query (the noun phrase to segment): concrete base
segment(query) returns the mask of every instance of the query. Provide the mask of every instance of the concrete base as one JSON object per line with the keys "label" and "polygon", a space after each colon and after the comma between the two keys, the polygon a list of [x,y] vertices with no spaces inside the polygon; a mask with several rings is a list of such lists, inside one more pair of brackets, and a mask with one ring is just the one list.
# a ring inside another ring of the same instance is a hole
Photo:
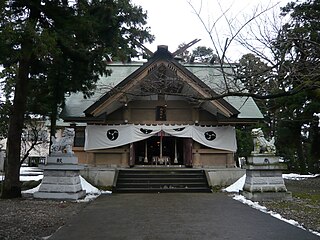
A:
{"label": "concrete base", "polygon": [[80,171],[81,175],[82,176],[92,184],[96,186],[105,186],[105,187],[109,186],[113,186],[116,170],[115,168],[99,167],[87,167]]}
{"label": "concrete base", "polygon": [[42,166],[42,168],[44,171],[44,176],[38,192],[34,192],[34,198],[51,199],[77,200],[77,199],[85,197],[86,193],[82,188],[81,183],[79,172],[83,169],[83,166],[77,165],[78,159],[73,156],[49,156],[48,159],[50,163],[46,165]]}
{"label": "concrete base", "polygon": [[253,201],[265,201],[282,200],[292,200],[292,193],[290,192],[256,192],[240,191],[240,194],[249,199]]}
{"label": "concrete base", "polygon": [[49,156],[47,159],[47,164],[78,164],[78,158],[75,156],[65,157],[67,156]]}
{"label": "concrete base", "polygon": [[209,186],[228,186],[234,183],[246,173],[246,171],[245,169],[237,168],[226,168],[222,169],[204,169],[207,175],[207,178],[209,182]]}
{"label": "concrete base", "polygon": [[279,157],[275,156],[272,154],[256,154],[252,156],[249,156],[248,159],[248,163],[251,164],[271,164],[278,163],[279,161]]}
{"label": "concrete base", "polygon": [[45,199],[53,199],[70,200],[77,200],[85,197],[86,193],[85,189],[75,193],[65,192],[35,192],[34,194],[34,198]]}
{"label": "concrete base", "polygon": [[271,154],[257,154],[249,157],[248,162],[249,163],[246,167],[246,177],[245,182],[242,193],[245,197],[251,200],[257,201],[266,200],[287,200],[292,198],[291,193],[287,192],[284,181],[282,177],[282,172],[285,168],[285,165],[279,163],[279,157],[275,156]]}
{"label": "concrete base", "polygon": [[287,190],[285,186],[284,181],[282,177],[282,171],[278,170],[261,170],[259,169],[255,170],[247,169],[245,183],[243,189],[244,191],[253,192],[286,192]]}
{"label": "concrete base", "polygon": [[67,199],[74,200],[85,197],[86,193],[82,188],[79,174],[79,170],[73,170],[67,169],[69,170],[59,169],[48,169],[44,168],[44,176],[38,192],[34,192],[34,198],[57,199]]}

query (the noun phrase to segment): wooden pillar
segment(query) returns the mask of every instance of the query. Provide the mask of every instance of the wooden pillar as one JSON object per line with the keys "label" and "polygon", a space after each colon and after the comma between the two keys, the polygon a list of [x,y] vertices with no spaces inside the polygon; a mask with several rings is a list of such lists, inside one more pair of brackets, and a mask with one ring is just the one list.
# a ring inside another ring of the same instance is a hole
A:
{"label": "wooden pillar", "polygon": [[127,106],[125,106],[123,110],[123,121],[126,123],[131,121],[131,108],[130,108]]}
{"label": "wooden pillar", "polygon": [[232,153],[227,153],[226,156],[226,166],[227,168],[231,168],[235,167],[234,156]]}
{"label": "wooden pillar", "polygon": [[173,143],[175,143],[174,148],[175,153],[174,154],[174,164],[178,164],[177,153],[177,138],[175,138],[175,142]]}
{"label": "wooden pillar", "polygon": [[127,167],[128,165],[129,167],[129,159],[130,153],[129,149],[125,148],[124,150],[123,148],[123,153],[121,155],[121,166]]}
{"label": "wooden pillar", "polygon": [[201,167],[202,164],[201,163],[200,158],[201,160],[201,155],[198,151],[197,149],[194,154],[193,166]]}
{"label": "wooden pillar", "polygon": [[86,164],[95,165],[96,165],[95,160],[95,154],[92,152],[86,152]]}
{"label": "wooden pillar", "polygon": [[129,162],[129,166],[131,167],[135,165],[135,148],[134,143],[130,143],[130,147]]}
{"label": "wooden pillar", "polygon": [[163,148],[162,150],[163,146],[163,141],[162,132],[160,132],[160,150],[159,157],[160,155],[160,160],[162,160],[163,154]]}
{"label": "wooden pillar", "polygon": [[148,163],[148,154],[147,156],[148,152],[148,149],[147,140],[145,140],[145,152],[144,163]]}
{"label": "wooden pillar", "polygon": [[184,159],[184,164],[189,167],[192,167],[193,163],[192,154],[192,145],[193,141],[192,138],[187,138],[185,139],[184,140],[184,149],[183,153]]}

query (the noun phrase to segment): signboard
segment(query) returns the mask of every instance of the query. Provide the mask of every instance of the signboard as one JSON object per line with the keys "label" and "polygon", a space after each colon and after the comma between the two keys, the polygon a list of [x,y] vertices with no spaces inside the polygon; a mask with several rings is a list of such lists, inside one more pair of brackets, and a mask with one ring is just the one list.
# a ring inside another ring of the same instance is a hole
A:
{"label": "signboard", "polygon": [[156,121],[166,121],[166,107],[162,106],[157,106],[156,109]]}

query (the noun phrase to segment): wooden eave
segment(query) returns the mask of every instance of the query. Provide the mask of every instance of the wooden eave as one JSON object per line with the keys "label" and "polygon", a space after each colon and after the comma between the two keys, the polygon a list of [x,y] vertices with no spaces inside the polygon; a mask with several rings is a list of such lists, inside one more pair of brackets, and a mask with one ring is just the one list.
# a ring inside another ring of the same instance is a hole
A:
{"label": "wooden eave", "polygon": [[[164,63],[168,66],[173,68],[177,70],[177,75],[181,78],[196,91],[205,99],[217,95],[214,91],[192,73],[174,59],[170,52],[162,50],[160,51],[158,50],[150,60],[118,84],[114,89],[120,89],[120,92],[115,92],[118,90],[112,90],[104,95],[97,101],[84,111],[86,116],[91,116],[96,117],[104,113],[106,107],[118,101],[122,98],[124,94],[134,87],[135,85],[139,84],[142,79],[147,76],[152,68],[158,64]],[[216,107],[227,117],[232,117],[237,116],[240,112],[236,109],[233,106],[223,99],[218,99],[216,100],[212,100],[209,102]]]}
{"label": "wooden eave", "polygon": [[[184,75],[188,77],[183,79],[187,79],[189,78],[193,80],[200,87],[196,87],[196,88],[200,94],[200,90],[202,92],[201,93],[204,98],[209,98],[212,96],[218,96],[218,94],[202,81],[192,73],[176,61],[174,60],[170,62],[172,62]],[[236,109],[224,99],[220,98],[221,99],[211,100],[210,102],[223,112],[225,115],[229,117],[238,115],[240,112]]]}
{"label": "wooden eave", "polygon": [[85,123],[92,122],[103,123],[105,120],[103,118],[93,117],[65,117],[63,118],[64,122],[75,122],[80,123],[84,122]]}
{"label": "wooden eave", "polygon": [[[87,115],[92,115],[96,116],[100,109],[104,107],[109,101],[111,97],[114,98],[123,95],[123,92],[119,92],[117,93],[116,94],[114,90],[110,91],[104,95],[98,100],[83,112]],[[146,73],[145,71],[148,67],[154,63],[149,61],[143,65],[135,71],[122,81],[116,86],[113,88],[122,88],[130,83],[135,80],[139,77],[140,79],[144,77]]]}

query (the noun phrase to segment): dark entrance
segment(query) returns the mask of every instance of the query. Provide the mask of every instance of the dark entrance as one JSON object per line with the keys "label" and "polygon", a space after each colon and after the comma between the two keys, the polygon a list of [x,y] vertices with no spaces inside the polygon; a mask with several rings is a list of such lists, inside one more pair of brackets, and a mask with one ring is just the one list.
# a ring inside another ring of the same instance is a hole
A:
{"label": "dark entrance", "polygon": [[183,152],[184,140],[183,138],[179,138],[170,136],[154,136],[145,140],[134,143],[135,153],[135,165],[149,165],[158,166],[185,165]]}

